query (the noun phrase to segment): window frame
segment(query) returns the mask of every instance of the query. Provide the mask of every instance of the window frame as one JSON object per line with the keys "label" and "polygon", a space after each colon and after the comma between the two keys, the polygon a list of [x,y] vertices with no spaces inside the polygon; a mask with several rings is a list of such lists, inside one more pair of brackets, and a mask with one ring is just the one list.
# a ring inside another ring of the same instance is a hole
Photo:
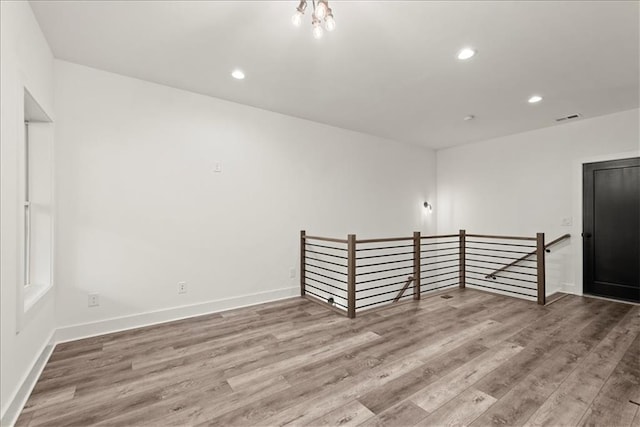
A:
{"label": "window frame", "polygon": [[[16,170],[17,186],[15,195],[16,211],[18,222],[16,230],[17,268],[16,287],[17,293],[16,304],[16,334],[20,334],[25,327],[37,314],[45,304],[49,304],[54,286],[55,230],[55,189],[54,180],[55,166],[54,141],[54,122],[51,115],[44,110],[21,78],[17,91],[25,96],[19,96],[20,103],[16,105],[18,118],[17,125],[17,147],[18,169]],[[37,166],[34,159],[34,137],[40,138],[42,134],[50,145],[50,168],[48,181],[50,186],[50,219],[49,280],[45,283],[33,283],[33,262],[34,246],[33,221],[34,171]],[[35,133],[35,127],[41,125],[49,126],[43,133],[39,130]]]}

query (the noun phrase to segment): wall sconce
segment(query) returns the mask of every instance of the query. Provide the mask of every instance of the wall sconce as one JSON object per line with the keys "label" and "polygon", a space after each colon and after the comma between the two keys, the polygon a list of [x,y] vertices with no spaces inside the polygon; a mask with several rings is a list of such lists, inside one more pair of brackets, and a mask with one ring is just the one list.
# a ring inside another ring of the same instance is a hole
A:
{"label": "wall sconce", "polygon": [[425,201],[423,205],[426,212],[432,212],[433,207],[432,206],[430,203]]}

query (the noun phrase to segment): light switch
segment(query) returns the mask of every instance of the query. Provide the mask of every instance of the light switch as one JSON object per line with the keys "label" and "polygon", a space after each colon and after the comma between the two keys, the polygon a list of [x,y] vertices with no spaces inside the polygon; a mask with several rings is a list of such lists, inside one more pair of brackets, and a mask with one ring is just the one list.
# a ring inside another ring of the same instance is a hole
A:
{"label": "light switch", "polygon": [[572,226],[572,217],[566,217],[562,219],[561,227],[562,226]]}
{"label": "light switch", "polygon": [[220,162],[215,162],[214,167],[214,172],[217,173],[222,173],[223,167],[222,163]]}

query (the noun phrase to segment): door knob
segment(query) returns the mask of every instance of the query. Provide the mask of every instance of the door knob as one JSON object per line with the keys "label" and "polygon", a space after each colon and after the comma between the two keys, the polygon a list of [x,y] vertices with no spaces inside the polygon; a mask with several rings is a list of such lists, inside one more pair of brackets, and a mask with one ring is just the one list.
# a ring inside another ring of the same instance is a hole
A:
{"label": "door knob", "polygon": [[586,238],[590,238],[592,236],[591,233],[585,232],[583,232],[582,235],[582,237]]}

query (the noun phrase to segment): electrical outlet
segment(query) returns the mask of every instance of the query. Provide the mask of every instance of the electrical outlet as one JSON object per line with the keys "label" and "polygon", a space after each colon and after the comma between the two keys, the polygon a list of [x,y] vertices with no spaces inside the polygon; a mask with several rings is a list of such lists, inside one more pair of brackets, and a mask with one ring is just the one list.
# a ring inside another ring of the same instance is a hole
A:
{"label": "electrical outlet", "polygon": [[296,276],[296,272],[295,268],[290,268],[289,271],[289,277],[291,278],[295,278]]}
{"label": "electrical outlet", "polygon": [[178,294],[186,294],[187,292],[187,283],[185,282],[178,282]]}
{"label": "electrical outlet", "polygon": [[562,219],[561,226],[572,226],[572,217],[566,217]]}
{"label": "electrical outlet", "polygon": [[99,300],[99,294],[89,294],[88,297],[88,307],[96,307],[100,305]]}

